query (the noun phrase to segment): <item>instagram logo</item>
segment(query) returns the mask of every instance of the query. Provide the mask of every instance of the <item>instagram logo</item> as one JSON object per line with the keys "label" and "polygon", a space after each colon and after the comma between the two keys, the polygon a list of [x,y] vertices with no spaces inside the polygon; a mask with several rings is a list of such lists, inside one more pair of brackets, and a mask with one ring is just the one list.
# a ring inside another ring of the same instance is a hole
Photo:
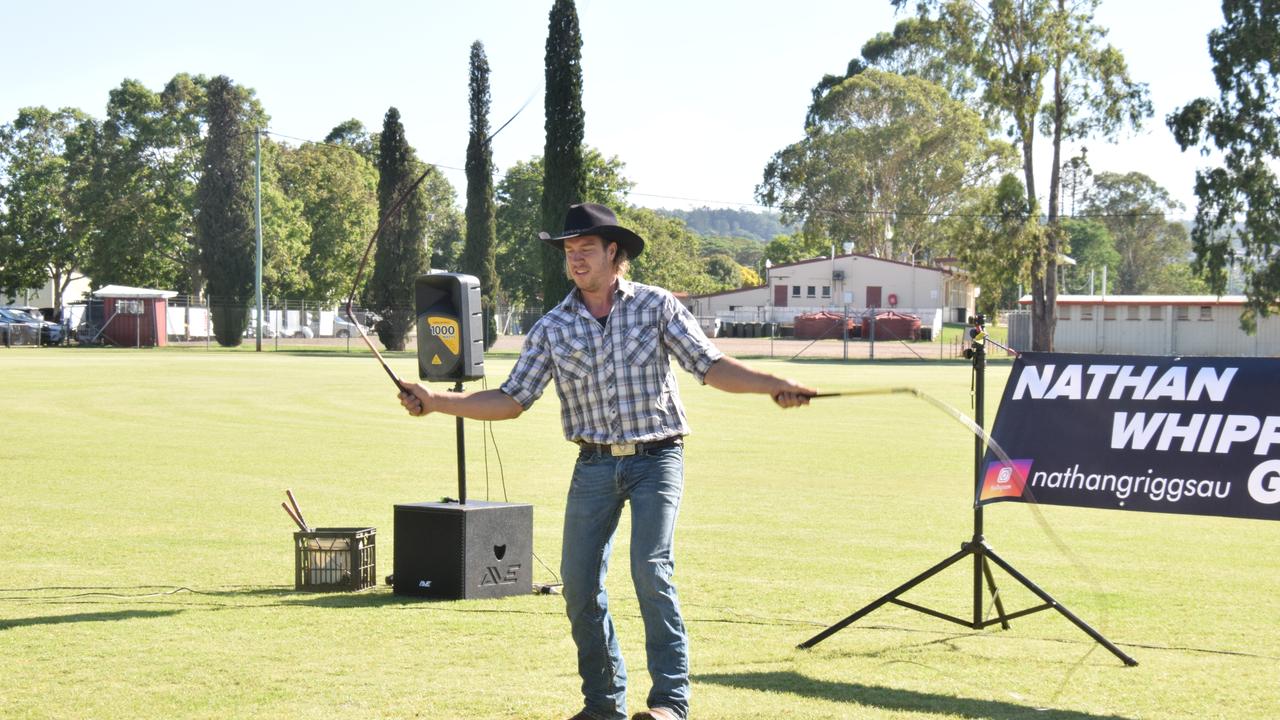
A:
{"label": "instagram logo", "polygon": [[1021,496],[1033,462],[1032,460],[1012,460],[1010,464],[1002,461],[994,461],[988,464],[984,477],[979,500],[983,501],[991,499]]}

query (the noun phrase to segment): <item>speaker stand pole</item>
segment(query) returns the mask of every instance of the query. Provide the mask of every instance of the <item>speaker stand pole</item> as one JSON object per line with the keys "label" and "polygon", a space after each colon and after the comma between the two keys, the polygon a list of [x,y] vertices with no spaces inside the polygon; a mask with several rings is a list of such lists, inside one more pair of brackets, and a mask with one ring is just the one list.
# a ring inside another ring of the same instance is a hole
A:
{"label": "speaker stand pole", "polygon": [[[456,443],[458,490],[458,503],[464,506],[467,502],[466,483],[464,427],[464,419],[459,415],[456,419]],[[452,391],[462,393],[463,387],[462,381],[457,381]]]}
{"label": "speaker stand pole", "polygon": [[[977,503],[976,492],[981,486],[981,475],[985,446],[982,436],[975,433],[974,456],[974,478],[975,496],[973,537],[961,545],[960,550],[801,644],[797,648],[808,649],[884,605],[890,603],[976,630],[999,624],[1002,629],[1009,629],[1009,620],[1049,609],[1057,611],[1128,666],[1136,666],[1138,662],[1121,650],[996,554],[984,539],[983,506]],[[973,597],[972,618],[967,620],[904,600],[900,596],[969,555],[973,555]],[[976,426],[984,427],[985,317],[970,318],[973,326],[970,330],[972,345],[964,353],[973,363],[972,387],[975,394],[974,407]],[[1006,614],[990,565],[993,562],[1042,600],[1042,604]],[[996,618],[988,620],[983,617],[984,581],[993,601]]]}

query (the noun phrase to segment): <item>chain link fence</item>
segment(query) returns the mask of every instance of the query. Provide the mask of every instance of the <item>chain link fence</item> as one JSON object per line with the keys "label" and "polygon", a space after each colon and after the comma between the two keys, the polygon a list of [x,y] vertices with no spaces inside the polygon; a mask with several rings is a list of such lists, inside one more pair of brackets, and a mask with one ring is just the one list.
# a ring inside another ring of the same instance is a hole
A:
{"label": "chain link fence", "polygon": [[[860,310],[825,314],[831,331],[796,337],[796,320],[806,310],[793,308],[795,317],[774,316],[774,322],[757,310],[754,315],[741,310],[698,319],[706,332],[727,354],[748,357],[866,360],[890,359],[949,360],[961,358],[968,343],[962,328],[943,322],[936,312],[902,313],[922,319],[918,331],[907,336],[872,312]],[[344,307],[332,301],[265,298],[260,319],[256,308],[240,302],[230,306],[206,299],[180,295],[167,299],[157,329],[168,345],[213,349],[220,347],[215,334],[215,317],[223,312],[244,313],[243,345],[255,346],[260,331],[264,350],[293,350],[309,347],[329,347],[352,353],[366,350],[359,336],[362,330],[381,351],[384,347],[377,330],[384,317],[413,317],[414,309],[408,304],[379,309],[353,307],[354,323],[348,318]],[[61,344],[92,344],[134,347],[135,333],[129,332],[123,341],[101,331],[111,322],[100,300],[70,307],[63,313]],[[525,336],[544,313],[537,306],[501,305],[492,312],[498,336],[493,352],[518,352]],[[0,345],[7,347],[38,347],[41,342],[39,330],[20,325],[8,327],[0,323]],[[416,350],[415,328],[410,326],[404,338],[406,350]]]}

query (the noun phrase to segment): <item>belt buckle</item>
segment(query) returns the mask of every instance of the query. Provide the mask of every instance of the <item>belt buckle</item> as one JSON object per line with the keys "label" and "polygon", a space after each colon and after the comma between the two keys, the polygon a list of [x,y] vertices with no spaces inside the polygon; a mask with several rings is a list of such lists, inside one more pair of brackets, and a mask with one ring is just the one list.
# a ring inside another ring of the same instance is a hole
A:
{"label": "belt buckle", "polygon": [[632,443],[627,443],[623,444],[612,444],[609,446],[611,455],[616,457],[621,456],[630,456],[636,454],[636,445]]}

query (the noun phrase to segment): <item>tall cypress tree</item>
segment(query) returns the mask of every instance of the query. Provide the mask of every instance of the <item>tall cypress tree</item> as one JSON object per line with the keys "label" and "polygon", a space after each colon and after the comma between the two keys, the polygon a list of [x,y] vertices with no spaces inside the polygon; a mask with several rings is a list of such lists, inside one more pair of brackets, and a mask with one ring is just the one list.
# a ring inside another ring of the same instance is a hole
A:
{"label": "tall cypress tree", "polygon": [[480,280],[485,321],[485,349],[491,348],[496,338],[495,299],[499,289],[496,268],[496,229],[492,150],[490,144],[488,117],[490,104],[489,67],[482,43],[478,40],[471,45],[470,64],[470,135],[466,158],[467,197],[465,214],[466,218],[466,233],[461,265],[462,271],[475,276]]}
{"label": "tall cypress tree", "polygon": [[251,138],[256,129],[250,126],[246,107],[238,90],[228,77],[218,76],[209,82],[207,90],[207,110],[208,132],[202,160],[202,172],[197,188],[198,212],[196,216],[197,240],[203,273],[206,278],[215,336],[220,345],[230,347],[239,346],[248,321],[247,311],[253,291],[255,259],[254,204]]}
{"label": "tall cypress tree", "polygon": [[[581,38],[574,0],[557,0],[551,10],[545,60],[545,120],[544,177],[541,210],[541,224],[544,230],[556,235],[562,228],[568,205],[581,201],[585,190],[585,173],[583,167],[583,144],[585,120],[582,107]],[[543,308],[546,312],[560,302],[572,286],[565,274],[563,254],[540,242],[543,282]]]}
{"label": "tall cypress tree", "polygon": [[[423,188],[416,188],[392,214],[386,214],[410,189],[418,176],[421,165],[406,141],[398,110],[392,106],[386,113],[379,144],[379,174],[378,189],[379,211],[385,222],[378,237],[374,257],[374,266],[365,293],[365,303],[382,316],[375,328],[384,347],[389,350],[401,350],[405,348],[407,333],[414,325],[413,289],[415,278],[428,270],[430,253],[427,243],[428,210]],[[429,172],[438,173],[433,167]]]}

